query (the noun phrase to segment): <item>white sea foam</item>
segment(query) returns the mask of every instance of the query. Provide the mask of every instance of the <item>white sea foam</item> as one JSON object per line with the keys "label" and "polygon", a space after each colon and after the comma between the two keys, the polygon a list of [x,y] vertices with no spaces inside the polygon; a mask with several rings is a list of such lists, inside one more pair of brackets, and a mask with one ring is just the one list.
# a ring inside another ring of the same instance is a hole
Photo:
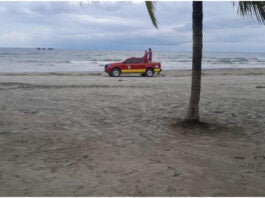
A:
{"label": "white sea foam", "polygon": [[[80,50],[45,50],[29,49],[7,48],[0,48],[0,72],[65,72],[74,71],[78,72],[83,71],[103,71],[105,64],[116,62],[119,62],[129,57],[139,57],[143,56],[143,51],[102,51]],[[208,69],[215,68],[265,68],[265,53],[210,53],[205,52],[203,55],[203,59],[202,68]],[[160,52],[153,50],[153,61],[161,62],[163,70],[178,70],[191,69],[191,62],[192,52]]]}

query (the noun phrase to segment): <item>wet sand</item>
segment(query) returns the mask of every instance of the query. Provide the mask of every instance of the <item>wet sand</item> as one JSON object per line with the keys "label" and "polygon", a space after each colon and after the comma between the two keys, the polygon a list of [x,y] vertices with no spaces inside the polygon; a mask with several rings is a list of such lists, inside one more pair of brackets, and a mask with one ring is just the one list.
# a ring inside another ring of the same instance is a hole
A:
{"label": "wet sand", "polygon": [[203,70],[200,110],[201,121],[206,124],[193,128],[179,123],[186,116],[190,91],[190,71],[166,71],[152,78],[142,77],[135,75],[113,78],[104,73],[64,73],[0,74],[0,196],[265,196],[265,69],[219,69],[219,70]]}

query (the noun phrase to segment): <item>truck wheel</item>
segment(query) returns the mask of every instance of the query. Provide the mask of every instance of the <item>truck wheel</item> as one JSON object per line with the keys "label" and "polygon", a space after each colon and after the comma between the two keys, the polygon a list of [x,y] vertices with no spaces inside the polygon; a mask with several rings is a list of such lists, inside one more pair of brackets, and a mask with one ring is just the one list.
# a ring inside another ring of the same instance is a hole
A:
{"label": "truck wheel", "polygon": [[118,68],[114,68],[111,73],[112,76],[115,77],[119,77],[121,72],[120,71]]}
{"label": "truck wheel", "polygon": [[154,73],[152,69],[147,69],[146,72],[146,76],[148,77],[152,77]]}

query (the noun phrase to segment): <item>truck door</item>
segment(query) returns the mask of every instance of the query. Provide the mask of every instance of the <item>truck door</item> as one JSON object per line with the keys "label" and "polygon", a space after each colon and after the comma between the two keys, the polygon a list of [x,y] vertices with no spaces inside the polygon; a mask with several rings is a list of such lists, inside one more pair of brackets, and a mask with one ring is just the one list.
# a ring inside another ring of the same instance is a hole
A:
{"label": "truck door", "polygon": [[126,60],[123,62],[122,71],[122,73],[131,73],[132,72],[133,64],[133,58],[130,58]]}
{"label": "truck door", "polygon": [[145,70],[142,58],[135,58],[134,61],[133,68],[131,69],[133,69],[135,73],[141,73],[145,72]]}

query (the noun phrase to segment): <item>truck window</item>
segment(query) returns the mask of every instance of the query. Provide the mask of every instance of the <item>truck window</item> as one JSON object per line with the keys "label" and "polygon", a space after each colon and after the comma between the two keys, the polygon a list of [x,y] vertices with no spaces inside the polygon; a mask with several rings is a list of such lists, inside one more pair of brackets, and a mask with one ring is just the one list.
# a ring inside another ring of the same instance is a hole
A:
{"label": "truck window", "polygon": [[132,64],[133,63],[133,59],[128,59],[124,61],[124,64]]}
{"label": "truck window", "polygon": [[138,64],[143,62],[142,59],[143,58],[136,58],[135,61],[136,65],[138,62]]}

